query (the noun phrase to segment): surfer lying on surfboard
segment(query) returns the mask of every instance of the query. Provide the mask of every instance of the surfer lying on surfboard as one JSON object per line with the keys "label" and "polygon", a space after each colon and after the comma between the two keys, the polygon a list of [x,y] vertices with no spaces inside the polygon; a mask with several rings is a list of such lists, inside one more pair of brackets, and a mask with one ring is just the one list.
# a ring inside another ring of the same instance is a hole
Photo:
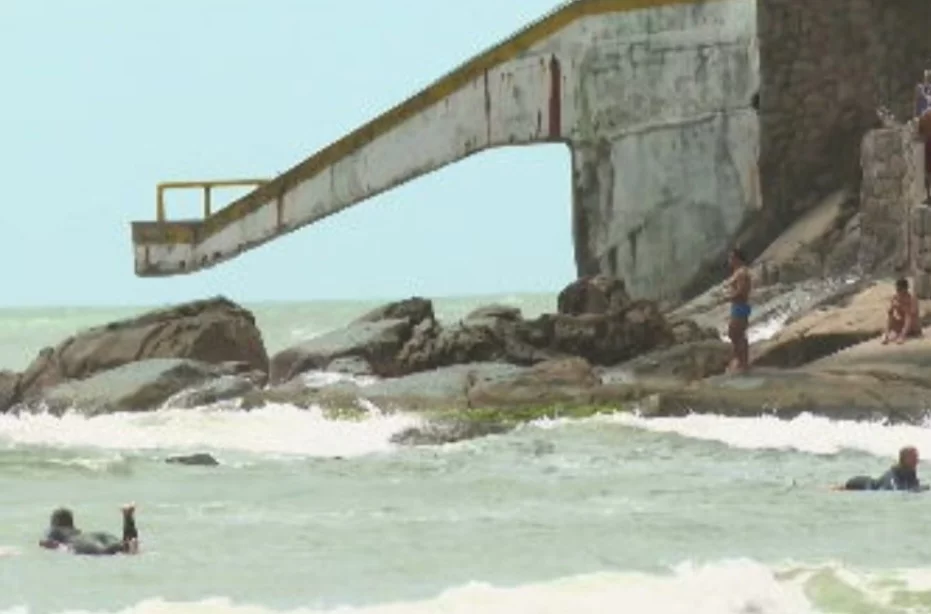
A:
{"label": "surfer lying on surfboard", "polygon": [[92,555],[138,554],[138,533],[135,522],[135,505],[131,504],[122,508],[122,539],[105,532],[84,532],[75,527],[73,513],[69,508],[60,508],[53,511],[50,520],[50,526],[45,536],[39,543],[42,548],[57,549],[63,548],[75,554]]}
{"label": "surfer lying on surfboard", "polygon": [[844,485],[835,487],[834,490],[893,490],[916,491],[928,490],[929,486],[922,486],[917,476],[917,468],[919,461],[919,454],[916,448],[912,446],[902,447],[899,453],[898,463],[892,467],[877,479],[867,476],[856,476],[849,479]]}

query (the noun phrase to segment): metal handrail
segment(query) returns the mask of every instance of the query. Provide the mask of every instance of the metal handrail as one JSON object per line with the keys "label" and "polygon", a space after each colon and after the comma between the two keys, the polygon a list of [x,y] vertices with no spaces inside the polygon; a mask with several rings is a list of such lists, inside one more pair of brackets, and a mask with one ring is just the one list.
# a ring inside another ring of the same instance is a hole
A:
{"label": "metal handrail", "polygon": [[204,194],[203,207],[204,218],[209,218],[212,212],[211,193],[212,188],[235,187],[258,187],[268,183],[269,179],[231,179],[227,180],[193,181],[185,181],[163,182],[156,185],[156,218],[158,222],[165,222],[164,192],[168,190],[175,189],[202,189]]}

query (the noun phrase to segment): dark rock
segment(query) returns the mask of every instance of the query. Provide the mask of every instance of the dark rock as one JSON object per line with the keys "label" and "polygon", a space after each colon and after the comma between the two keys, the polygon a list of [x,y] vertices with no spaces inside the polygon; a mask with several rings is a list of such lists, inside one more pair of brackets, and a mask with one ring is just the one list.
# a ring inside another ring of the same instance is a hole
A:
{"label": "dark rock", "polygon": [[407,320],[411,325],[415,325],[425,320],[435,320],[432,301],[419,297],[411,298],[386,304],[371,311],[355,320],[353,324],[375,323],[385,320]]}
{"label": "dark rock", "polygon": [[194,388],[183,390],[165,401],[165,405],[172,408],[184,409],[207,406],[223,401],[240,398],[258,389],[254,380],[248,376],[238,375],[224,375]]}
{"label": "dark rock", "polygon": [[601,315],[568,316],[564,315],[544,315],[538,321],[538,325],[550,332],[551,338],[549,349],[564,355],[581,357],[596,365],[612,365],[622,362],[652,349],[673,343],[674,337],[665,319],[653,301],[637,301],[629,303],[622,311]]}
{"label": "dark rock", "polygon": [[703,341],[716,340],[720,339],[717,329],[713,327],[703,327],[694,321],[686,319],[679,319],[670,323],[671,332],[674,344],[684,344]]}
{"label": "dark rock", "polygon": [[171,464],[179,464],[193,466],[217,466],[220,464],[212,455],[205,453],[196,453],[194,454],[168,457],[165,462]]}
{"label": "dark rock", "polygon": [[338,373],[355,376],[369,376],[374,374],[371,366],[365,358],[358,356],[344,356],[333,360],[327,366],[325,370],[334,373]]}
{"label": "dark rock", "polygon": [[[459,364],[503,362],[521,366],[531,366],[542,362],[580,357],[600,366],[616,364],[647,351],[677,342],[713,338],[717,334],[681,318],[671,327],[653,301],[630,301],[624,292],[622,281],[606,277],[581,279],[563,293],[563,304],[600,312],[576,315],[550,314],[531,320],[521,319],[519,310],[508,307],[489,306],[475,311],[462,321],[451,326],[444,326],[432,318],[432,308],[421,299],[392,304],[379,309],[342,330],[332,332],[279,353],[272,358],[271,382],[276,385],[309,370],[330,369],[357,374],[371,374],[391,378]],[[405,315],[399,319],[383,319],[394,315]]]}
{"label": "dark rock", "polygon": [[406,319],[386,319],[375,321],[360,321],[345,328],[327,333],[280,352],[271,358],[270,384],[279,384],[307,371],[324,369],[336,359],[352,357],[365,360],[375,374],[382,376],[397,375],[394,358],[411,336],[414,326]]}
{"label": "dark rock", "polygon": [[746,374],[735,376],[718,376],[688,387],[665,391],[649,397],[640,407],[644,415],[655,417],[685,416],[691,413],[708,413],[737,417],[767,415],[790,419],[805,413],[812,413],[840,420],[869,421],[887,419],[893,422],[917,424],[923,420],[922,404],[928,395],[928,388],[909,382],[903,382],[897,374],[877,371],[866,373],[801,370],[755,369]]}
{"label": "dark rock", "polygon": [[581,278],[570,284],[560,292],[557,299],[558,313],[566,315],[601,314],[616,312],[625,308],[630,301],[624,281],[618,278],[604,275],[596,275]]}
{"label": "dark rock", "polygon": [[468,390],[477,383],[523,371],[520,367],[504,363],[472,363],[443,367],[432,371],[417,373],[398,378],[388,379],[357,389],[357,395],[384,409],[419,410],[460,409],[468,407]]}
{"label": "dark rock", "polygon": [[460,420],[450,419],[436,422],[429,422],[422,426],[408,428],[403,431],[392,436],[391,442],[398,445],[413,446],[432,446],[449,444],[507,432],[513,429],[513,425],[503,423],[495,421]]}
{"label": "dark rock", "polygon": [[585,405],[591,402],[592,390],[601,382],[589,363],[583,359],[576,358],[541,363],[531,368],[512,371],[473,384],[468,393],[470,407],[508,408],[534,406],[543,406],[566,403],[573,405]]}
{"label": "dark rock", "polygon": [[707,340],[673,346],[645,354],[603,372],[601,380],[605,383],[629,383],[644,379],[659,378],[670,378],[686,382],[698,380],[724,373],[732,357],[732,349],[730,344],[717,340]]}
{"label": "dark rock", "polygon": [[0,414],[8,411],[18,403],[20,399],[20,388],[21,374],[9,371],[0,371]]}
{"label": "dark rock", "polygon": [[22,375],[20,389],[22,398],[27,401],[37,399],[45,389],[70,380],[80,380],[138,361],[153,359],[187,359],[213,364],[235,361],[246,363],[253,370],[268,372],[268,358],[261,335],[252,313],[223,297],[187,303],[83,331],[52,348],[44,348]]}
{"label": "dark rock", "polygon": [[462,320],[467,323],[492,324],[499,320],[503,320],[511,322],[517,322],[522,320],[522,311],[516,307],[501,305],[487,305],[476,309],[471,312]]}
{"label": "dark rock", "polygon": [[30,403],[31,408],[46,409],[52,413],[59,414],[72,409],[88,415],[95,415],[105,413],[143,411],[155,409],[164,404],[169,398],[183,390],[200,385],[218,376],[219,371],[215,366],[191,360],[158,358],[133,362],[95,375],[86,379],[64,382],[44,391],[41,398]]}

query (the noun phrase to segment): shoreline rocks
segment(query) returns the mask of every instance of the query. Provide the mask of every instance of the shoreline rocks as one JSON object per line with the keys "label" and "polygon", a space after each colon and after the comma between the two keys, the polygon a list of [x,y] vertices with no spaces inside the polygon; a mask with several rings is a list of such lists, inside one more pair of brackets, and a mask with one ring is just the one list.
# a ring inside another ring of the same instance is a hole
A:
{"label": "shoreline rocks", "polygon": [[222,296],[150,311],[137,316],[78,332],[55,346],[42,349],[22,373],[0,372],[0,413],[19,406],[29,409],[48,405],[62,412],[70,402],[74,407],[94,413],[102,411],[152,409],[186,387],[199,385],[212,378],[249,373],[249,378],[262,386],[267,378],[269,360],[262,336],[252,313]]}
{"label": "shoreline rocks", "polygon": [[[279,352],[269,359],[252,313],[223,298],[186,304],[82,332],[41,353],[24,373],[0,372],[0,408],[18,411],[80,412],[90,416],[113,412],[147,411],[167,406],[181,409],[228,402],[231,408],[250,410],[277,403],[320,408],[343,417],[363,415],[371,409],[421,413],[425,424],[394,436],[395,443],[407,445],[448,442],[506,431],[524,421],[544,416],[580,416],[621,409],[637,409],[649,416],[679,416],[692,412],[740,416],[774,415],[788,418],[806,411],[835,418],[888,420],[915,423],[923,418],[924,399],[931,396],[931,338],[912,340],[903,345],[878,345],[892,288],[891,280],[829,286],[816,300],[817,308],[795,315],[773,338],[752,345],[752,371],[743,375],[723,375],[731,357],[730,346],[702,322],[701,300],[665,316],[654,302],[630,300],[621,281],[598,277],[577,280],[559,295],[560,312],[528,320],[512,307],[493,305],[478,308],[456,323],[439,323],[430,300],[416,297],[383,305],[340,329]],[[354,379],[313,385],[311,374],[324,371],[378,376],[370,382]],[[763,287],[761,294],[777,301],[781,292],[798,292],[798,286]],[[931,301],[922,302],[922,320],[931,322]]]}

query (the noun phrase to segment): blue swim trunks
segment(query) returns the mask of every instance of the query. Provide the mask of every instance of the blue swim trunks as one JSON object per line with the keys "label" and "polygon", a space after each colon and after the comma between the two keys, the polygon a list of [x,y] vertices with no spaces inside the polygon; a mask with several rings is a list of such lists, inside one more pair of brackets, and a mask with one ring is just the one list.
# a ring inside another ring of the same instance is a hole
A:
{"label": "blue swim trunks", "polygon": [[751,311],[751,306],[747,303],[733,303],[731,306],[731,317],[737,319],[748,319],[750,315]]}

